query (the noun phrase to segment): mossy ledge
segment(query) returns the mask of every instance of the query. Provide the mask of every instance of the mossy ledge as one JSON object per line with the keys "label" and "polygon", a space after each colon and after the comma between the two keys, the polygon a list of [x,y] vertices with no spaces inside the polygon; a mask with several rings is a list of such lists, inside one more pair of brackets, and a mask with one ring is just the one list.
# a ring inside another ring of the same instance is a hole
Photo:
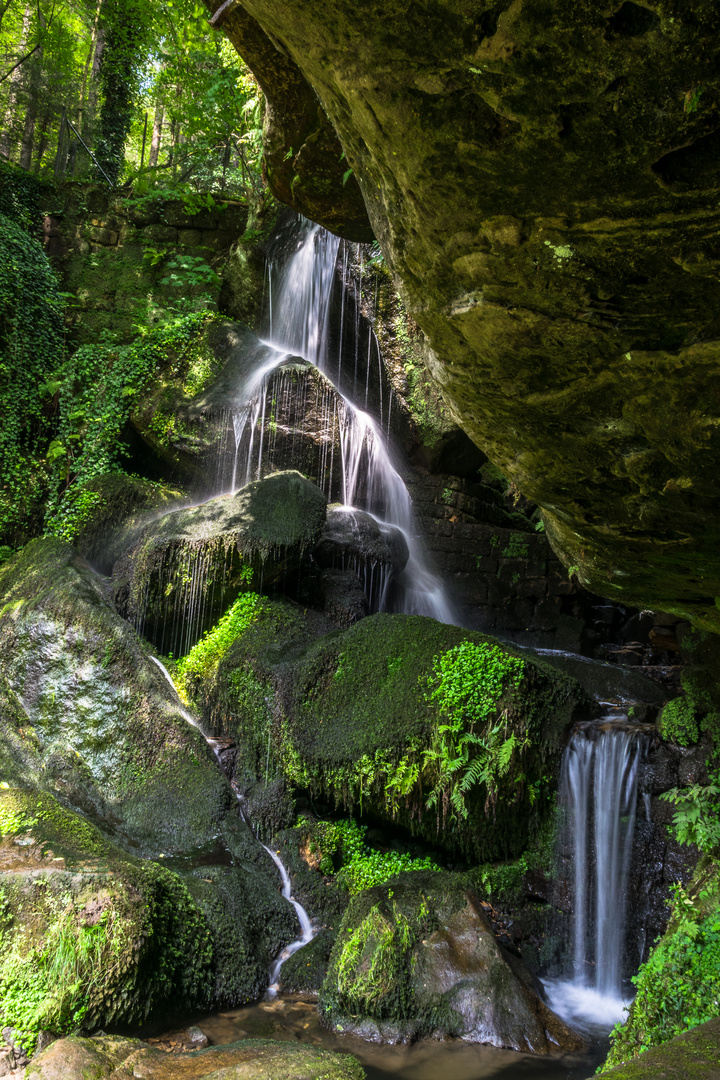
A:
{"label": "mossy ledge", "polygon": [[[291,604],[266,601],[254,621],[241,632],[207,680],[186,687],[211,726],[233,736],[240,747],[238,780],[247,786],[279,778],[334,805],[405,825],[415,834],[479,861],[517,856],[527,846],[530,822],[542,820],[551,810],[549,798],[566,732],[571,724],[594,707],[575,680],[532,658],[521,658],[482,635],[419,616],[378,614],[362,620],[347,631],[327,633],[322,619]],[[471,786],[465,797],[465,813],[449,809],[444,793],[433,809],[428,811],[421,785],[424,765],[437,750],[438,704],[428,692],[437,658],[466,643],[510,671],[514,663],[522,674],[516,679],[503,675],[485,723],[503,739],[514,738],[514,746],[504,745],[513,762],[498,780]],[[441,828],[449,813],[454,813],[452,830]]]}

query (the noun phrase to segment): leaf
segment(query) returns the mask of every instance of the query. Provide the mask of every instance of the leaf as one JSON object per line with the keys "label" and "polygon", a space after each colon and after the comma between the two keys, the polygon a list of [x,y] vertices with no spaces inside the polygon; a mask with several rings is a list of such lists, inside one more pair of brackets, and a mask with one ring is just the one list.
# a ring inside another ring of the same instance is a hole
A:
{"label": "leaf", "polygon": [[344,172],[342,182],[344,187],[348,180],[353,173],[353,169],[350,168]]}

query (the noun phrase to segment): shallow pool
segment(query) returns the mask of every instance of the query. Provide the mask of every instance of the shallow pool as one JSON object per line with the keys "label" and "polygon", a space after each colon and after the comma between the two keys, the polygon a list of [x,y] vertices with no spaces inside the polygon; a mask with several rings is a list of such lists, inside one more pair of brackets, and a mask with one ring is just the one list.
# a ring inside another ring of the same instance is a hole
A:
{"label": "shallow pool", "polygon": [[[354,1037],[331,1032],[321,1026],[315,1001],[295,994],[241,1008],[197,1017],[193,1019],[215,1046],[249,1038],[265,1038],[309,1043],[343,1053],[352,1053],[362,1064],[369,1080],[385,1080],[390,1077],[406,1080],[482,1080],[489,1078],[508,1080],[580,1080],[590,1078],[607,1053],[608,1043],[605,1025],[585,1025],[591,1041],[587,1053],[542,1057],[452,1040],[442,1042],[426,1040],[407,1047],[377,1046]],[[181,1041],[185,1028],[161,1037],[164,1042]]]}

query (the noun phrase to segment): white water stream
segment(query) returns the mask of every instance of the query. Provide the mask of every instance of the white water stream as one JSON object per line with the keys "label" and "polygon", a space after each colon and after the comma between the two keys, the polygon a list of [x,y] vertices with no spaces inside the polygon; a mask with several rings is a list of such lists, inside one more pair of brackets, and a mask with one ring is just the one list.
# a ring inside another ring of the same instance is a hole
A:
{"label": "white water stream", "polygon": [[[283,948],[270,967],[269,976],[269,985],[265,997],[269,1000],[277,996],[280,971],[285,961],[302,947],[313,939],[314,931],[311,921],[305,909],[291,894],[291,884],[288,872],[279,854],[267,846],[258,841],[270,857],[280,873],[282,885],[281,894],[294,908],[299,922],[301,933],[300,937]],[[200,731],[220,765],[219,752],[214,739],[205,735],[200,724],[190,711],[184,706],[168,670],[157,657],[149,657],[159,669],[170,686],[177,701],[178,710],[185,720]],[[246,824],[251,827],[244,810],[242,797],[233,787],[238,803],[239,812]]]}
{"label": "white water stream", "polygon": [[[428,563],[415,525],[411,498],[394,462],[381,424],[345,396],[333,381],[332,373],[339,377],[343,364],[342,337],[338,358],[328,356],[328,321],[340,240],[318,225],[303,221],[298,233],[295,251],[284,266],[268,276],[270,322],[268,352],[235,397],[246,403],[233,411],[235,450],[231,489],[262,475],[263,455],[267,449],[272,403],[268,401],[268,384],[273,372],[290,358],[302,357],[320,371],[332,392],[328,396],[325,423],[330,443],[339,438],[342,473],[342,501],[346,507],[369,511],[379,522],[400,529],[408,546],[409,558],[400,580],[400,608],[404,613],[431,616],[444,623],[458,622],[458,615],[438,574]],[[357,377],[357,327],[353,360]],[[368,340],[375,343],[380,364],[380,354],[372,328]],[[342,266],[345,279],[348,252],[344,251]],[[365,379],[366,401],[370,358]],[[342,295],[341,322],[345,318]]]}
{"label": "white water stream", "polygon": [[623,957],[626,916],[626,898],[638,799],[638,770],[643,748],[643,735],[631,731],[608,729],[601,733],[575,732],[563,756],[558,808],[563,816],[565,854],[570,856],[573,907],[572,936],[572,978],[568,981],[548,981],[547,988],[552,1007],[568,1020],[588,1020],[602,1025],[620,1020],[628,1003],[623,994]]}

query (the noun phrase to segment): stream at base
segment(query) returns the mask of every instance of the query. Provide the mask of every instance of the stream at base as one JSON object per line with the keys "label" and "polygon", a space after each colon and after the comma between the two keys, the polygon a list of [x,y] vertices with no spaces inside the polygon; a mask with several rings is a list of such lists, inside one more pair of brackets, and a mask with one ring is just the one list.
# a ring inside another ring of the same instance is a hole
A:
{"label": "stream at base", "polygon": [[[587,1053],[544,1057],[455,1040],[440,1041],[424,1040],[409,1046],[376,1045],[352,1036],[338,1034],[322,1027],[315,1000],[298,995],[281,995],[273,1000],[246,1007],[192,1018],[215,1046],[250,1038],[261,1038],[304,1043],[355,1056],[365,1069],[367,1080],[387,1080],[390,1076],[402,1080],[489,1080],[587,1080],[606,1056],[608,1048],[607,1026],[588,1031],[590,1046]],[[183,1030],[162,1035],[162,1041],[182,1040]]]}

